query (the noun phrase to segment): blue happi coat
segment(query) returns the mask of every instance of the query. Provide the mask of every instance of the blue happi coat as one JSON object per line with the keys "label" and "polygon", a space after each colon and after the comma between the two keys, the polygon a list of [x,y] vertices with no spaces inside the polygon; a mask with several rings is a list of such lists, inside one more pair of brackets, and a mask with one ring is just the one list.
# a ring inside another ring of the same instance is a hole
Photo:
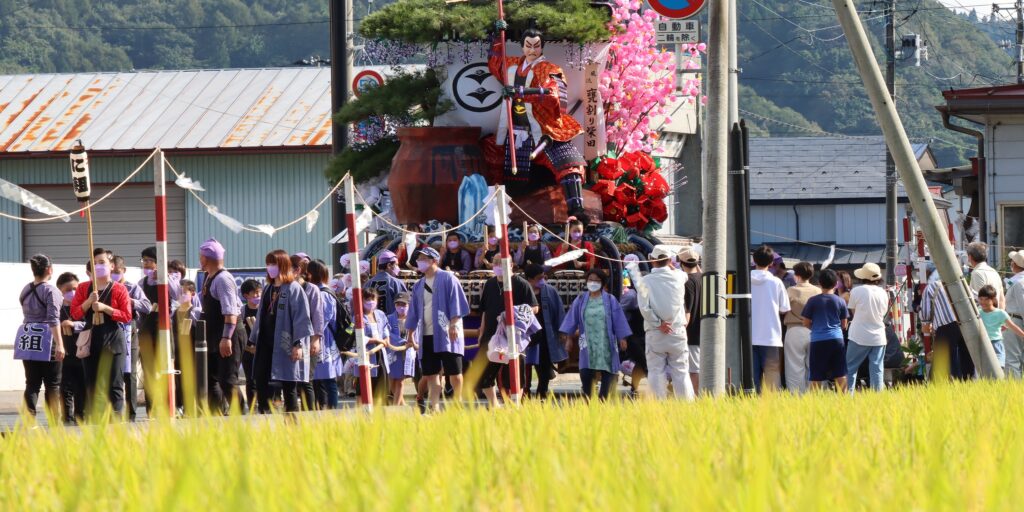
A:
{"label": "blue happi coat", "polygon": [[[606,292],[602,292],[602,299],[604,303],[607,336],[611,358],[611,372],[616,374],[620,369],[620,362],[618,341],[627,338],[632,333],[622,309],[617,299]],[[584,318],[584,312],[591,296],[588,292],[584,292],[574,300],[560,327],[560,332],[568,335],[572,335],[579,331],[579,345],[580,349],[579,368],[589,368],[589,357]]]}
{"label": "blue happi coat", "polygon": [[323,306],[323,296],[320,290],[314,285],[308,282],[306,282],[301,286],[308,299],[310,314],[310,319],[314,335],[324,336],[324,332],[327,324]]}
{"label": "blue happi coat", "polygon": [[[405,377],[412,377],[415,375],[416,359],[416,350],[410,347],[403,351],[394,351],[388,350],[388,355],[390,368],[389,375],[392,379],[397,379]],[[388,316],[389,325],[391,329],[390,344],[396,346],[404,346],[407,342],[407,336],[403,336],[401,331],[404,326],[398,318],[397,312]]]}
{"label": "blue happi coat", "polygon": [[[313,327],[311,322],[309,301],[301,285],[295,281],[283,285],[280,289],[277,306],[271,373],[271,381],[308,382],[311,376],[310,345],[310,337],[313,333]],[[262,306],[273,299],[270,294],[272,287],[267,285],[262,292],[261,306],[248,341],[252,344],[258,344],[262,317],[266,308]],[[291,352],[295,341],[300,341],[303,351],[303,357],[298,361],[291,360]]]}
{"label": "blue happi coat", "polygon": [[321,287],[319,292],[322,298],[322,308],[325,325],[325,329],[321,344],[322,349],[314,371],[313,379],[317,380],[324,379],[333,379],[342,375],[343,363],[341,352],[335,340],[334,333],[337,328],[337,297],[326,287]]}
{"label": "blue happi coat", "polygon": [[[455,274],[449,271],[437,270],[433,287],[432,311],[424,313],[424,295],[426,283],[425,278],[421,278],[414,286],[408,315],[406,321],[406,329],[415,330],[416,345],[421,345],[423,338],[423,320],[425,314],[431,314],[433,321],[433,348],[435,353],[447,352],[464,355],[465,341],[462,318],[469,314],[470,308],[464,292]],[[456,321],[457,336],[453,341],[448,334],[449,323]],[[418,355],[422,359],[422,349]]]}
{"label": "blue happi coat", "polygon": [[[391,329],[389,325],[388,315],[378,309],[374,309],[372,312],[364,311],[364,336],[367,341],[372,338],[390,340]],[[368,360],[371,367],[371,376],[376,377],[378,373],[377,367],[381,367],[386,374],[390,370],[385,348],[373,354],[368,354]],[[366,343],[367,354],[371,350],[377,347],[377,345]],[[358,376],[358,370],[353,375]]]}
{"label": "blue happi coat", "polygon": [[565,314],[561,299],[556,289],[550,285],[543,284],[537,297],[540,304],[543,323],[542,327],[546,342],[546,347],[540,344],[530,346],[526,352],[526,364],[533,365],[540,365],[540,350],[548,349],[551,362],[556,363],[568,360],[568,353],[559,338],[559,329],[562,324]]}

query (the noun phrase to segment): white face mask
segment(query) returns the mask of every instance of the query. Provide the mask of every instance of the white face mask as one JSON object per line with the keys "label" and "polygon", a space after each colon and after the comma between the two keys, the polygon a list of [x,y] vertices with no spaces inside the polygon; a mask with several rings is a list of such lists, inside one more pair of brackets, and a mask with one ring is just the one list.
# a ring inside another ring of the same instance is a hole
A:
{"label": "white face mask", "polygon": [[602,290],[603,286],[600,282],[591,281],[587,281],[587,288],[590,292],[594,292],[595,293]]}

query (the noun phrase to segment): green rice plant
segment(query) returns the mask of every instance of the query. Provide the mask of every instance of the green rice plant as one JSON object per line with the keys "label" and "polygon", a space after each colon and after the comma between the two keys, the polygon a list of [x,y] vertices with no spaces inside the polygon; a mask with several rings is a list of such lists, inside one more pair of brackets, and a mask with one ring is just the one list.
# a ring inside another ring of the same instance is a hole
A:
{"label": "green rice plant", "polygon": [[120,424],[76,430],[19,428],[0,441],[0,510],[236,510],[248,512],[263,510],[526,510],[1018,510],[1023,490],[1017,483],[1024,465],[1022,384],[1018,382],[980,382],[909,387],[880,393],[862,392],[854,396],[820,393],[799,397],[776,393],[756,398],[701,399],[695,402],[528,403],[516,410],[455,409],[427,417],[390,409],[367,415],[359,413],[257,418],[211,418],[136,426]]}

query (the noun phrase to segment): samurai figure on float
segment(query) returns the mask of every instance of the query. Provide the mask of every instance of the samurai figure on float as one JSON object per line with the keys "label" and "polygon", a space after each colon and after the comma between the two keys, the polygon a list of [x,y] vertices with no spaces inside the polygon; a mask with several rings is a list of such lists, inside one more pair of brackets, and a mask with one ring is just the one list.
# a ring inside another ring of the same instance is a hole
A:
{"label": "samurai figure on float", "polygon": [[[585,221],[582,193],[585,159],[571,140],[583,133],[582,127],[568,112],[567,84],[561,67],[545,59],[543,52],[544,43],[542,31],[530,28],[521,35],[523,57],[505,57],[503,36],[495,37],[489,50],[489,71],[504,84],[503,94],[512,100],[511,119],[514,142],[514,153],[508,141],[508,115],[506,110],[502,110],[496,137],[497,144],[505,146],[504,180],[506,184],[524,184],[529,181],[529,171],[532,158],[543,152],[549,161],[556,179],[563,187],[569,215]],[[495,25],[496,32],[503,34],[508,24],[500,19]],[[513,152],[516,164],[512,165]]]}

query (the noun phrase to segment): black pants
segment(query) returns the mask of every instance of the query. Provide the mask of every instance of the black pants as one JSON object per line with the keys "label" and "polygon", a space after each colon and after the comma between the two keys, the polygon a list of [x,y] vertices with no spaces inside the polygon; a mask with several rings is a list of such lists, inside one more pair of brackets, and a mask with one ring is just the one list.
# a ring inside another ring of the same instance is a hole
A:
{"label": "black pants", "polygon": [[253,372],[253,367],[255,355],[249,352],[243,352],[241,356],[241,363],[245,377],[246,401],[247,404],[255,404],[256,388]]}
{"label": "black pants", "polygon": [[138,333],[135,332],[132,339],[130,372],[125,372],[123,376],[125,391],[125,405],[128,419],[133,422],[136,418],[136,413],[138,390],[137,378],[135,378],[140,359]]}
{"label": "black pants", "polygon": [[242,411],[246,410],[245,398],[240,389],[238,381],[238,369],[242,359],[242,346],[237,336],[233,343],[231,356],[225,357],[220,356],[219,341],[211,347],[208,353],[208,397],[211,414],[223,414],[229,412],[232,401],[241,401],[239,405]]}
{"label": "black pants", "polygon": [[61,389],[64,407],[64,421],[69,423],[75,420],[84,421],[86,402],[86,386],[83,362],[76,357],[73,351],[67,354],[62,364]]}
{"label": "black pants", "polygon": [[599,399],[603,400],[607,399],[614,381],[615,374],[607,372],[581,368],[579,371],[580,375],[583,393],[585,399],[589,399],[592,395],[594,378],[596,373],[600,373],[600,386],[598,395]]}
{"label": "black pants", "polygon": [[125,403],[123,378],[124,354],[114,354],[108,349],[102,348],[99,343],[93,343],[90,352],[90,356],[84,360],[84,372],[86,380],[87,398],[88,407],[92,408],[94,413],[101,413],[105,401],[109,401],[110,406],[116,414],[120,415],[123,411]]}
{"label": "black pants", "polygon": [[955,322],[937,328],[935,332],[935,344],[947,348],[949,355],[950,375],[953,379],[962,380],[969,380],[974,378],[975,370],[975,366],[967,348],[966,343],[959,325]]}
{"label": "black pants", "polygon": [[28,412],[34,417],[37,412],[37,405],[40,388],[45,386],[45,402],[54,419],[59,418],[59,410],[61,399],[60,385],[61,381],[62,366],[61,362],[31,361],[23,361],[25,371],[26,383],[24,398]]}
{"label": "black pants", "polygon": [[300,412],[300,388],[304,388],[305,383],[301,382],[283,381],[281,383],[283,388],[284,398],[285,412]]}
{"label": "black pants", "polygon": [[[539,347],[540,357],[539,365],[535,366],[538,377],[538,382],[536,396],[541,399],[546,399],[549,392],[549,386],[554,369],[546,342]],[[528,383],[526,388],[529,388]]]}
{"label": "black pants", "polygon": [[307,411],[317,410],[314,388],[312,381],[307,382],[301,382],[297,383],[300,396],[302,410]]}

